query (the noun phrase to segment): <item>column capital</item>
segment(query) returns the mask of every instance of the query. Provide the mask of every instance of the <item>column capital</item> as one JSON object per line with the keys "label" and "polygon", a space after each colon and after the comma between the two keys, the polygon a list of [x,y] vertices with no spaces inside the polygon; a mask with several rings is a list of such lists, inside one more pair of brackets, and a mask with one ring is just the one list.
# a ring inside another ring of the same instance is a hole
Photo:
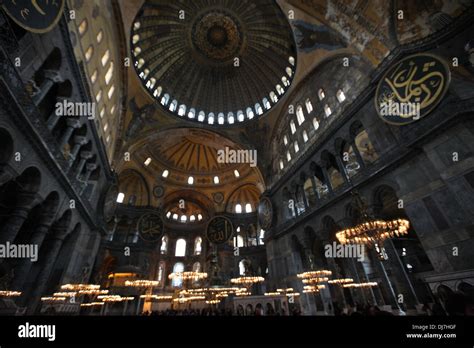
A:
{"label": "column capital", "polygon": [[81,124],[82,124],[80,119],[76,118],[69,118],[66,120],[67,126],[68,126],[75,129],[80,128]]}
{"label": "column capital", "polygon": [[56,83],[61,82],[65,81],[64,80],[61,75],[59,71],[55,70],[44,70],[44,74],[45,78],[50,80]]}
{"label": "column capital", "polygon": [[93,156],[92,152],[88,151],[81,151],[80,155],[81,159],[87,160],[93,157]]}
{"label": "column capital", "polygon": [[74,136],[74,143],[80,145],[85,145],[87,143],[88,139],[87,137],[83,136]]}
{"label": "column capital", "polygon": [[86,166],[87,171],[90,171],[91,172],[95,170],[96,168],[97,170],[97,165],[94,163],[88,163]]}

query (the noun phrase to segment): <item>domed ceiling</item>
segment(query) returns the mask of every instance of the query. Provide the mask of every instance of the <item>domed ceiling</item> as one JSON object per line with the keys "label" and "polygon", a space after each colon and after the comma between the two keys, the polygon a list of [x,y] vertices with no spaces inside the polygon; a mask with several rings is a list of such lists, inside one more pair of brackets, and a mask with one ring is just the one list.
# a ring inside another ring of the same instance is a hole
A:
{"label": "domed ceiling", "polygon": [[260,117],[278,103],[290,86],[296,69],[296,46],[291,28],[283,12],[274,0],[243,1],[227,0],[200,0],[186,1],[150,0],[145,2],[134,21],[131,34],[131,48],[135,68],[146,90],[165,110],[187,120],[212,125],[229,125]]}

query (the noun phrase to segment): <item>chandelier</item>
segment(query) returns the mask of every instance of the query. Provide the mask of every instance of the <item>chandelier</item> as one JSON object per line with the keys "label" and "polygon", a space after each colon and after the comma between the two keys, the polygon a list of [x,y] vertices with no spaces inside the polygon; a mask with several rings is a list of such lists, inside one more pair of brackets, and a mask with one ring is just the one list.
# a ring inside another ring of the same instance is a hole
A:
{"label": "chandelier", "polygon": [[337,279],[329,280],[328,283],[331,284],[335,284],[342,285],[346,284],[353,283],[353,279],[351,278],[339,278],[341,279]]}
{"label": "chandelier", "polygon": [[197,272],[191,271],[193,272],[178,272],[172,273],[167,277],[170,279],[174,279],[176,278],[184,280],[192,280],[190,279],[197,280],[204,279],[208,277],[208,274],[204,272]]}
{"label": "chandelier", "polygon": [[378,283],[374,282],[367,282],[365,283],[356,283],[344,284],[343,287],[346,288],[368,288],[378,286]]}
{"label": "chandelier", "polygon": [[0,291],[0,297],[17,297],[21,295],[22,293],[23,292],[15,291],[4,290]]}
{"label": "chandelier", "polygon": [[249,276],[245,277],[246,276],[242,277],[234,278],[231,279],[231,283],[236,284],[251,285],[257,283],[263,282],[265,279],[262,277],[255,276],[253,277]]}
{"label": "chandelier", "polygon": [[145,280],[134,280],[132,281],[125,281],[125,286],[130,287],[154,287],[159,286],[160,282],[159,281]]}
{"label": "chandelier", "polygon": [[348,228],[336,233],[337,238],[341,244],[367,244],[369,245],[382,244],[385,239],[397,237],[408,234],[409,225],[409,221],[405,219],[397,219],[389,221],[379,220],[373,220],[362,223],[354,227]]}

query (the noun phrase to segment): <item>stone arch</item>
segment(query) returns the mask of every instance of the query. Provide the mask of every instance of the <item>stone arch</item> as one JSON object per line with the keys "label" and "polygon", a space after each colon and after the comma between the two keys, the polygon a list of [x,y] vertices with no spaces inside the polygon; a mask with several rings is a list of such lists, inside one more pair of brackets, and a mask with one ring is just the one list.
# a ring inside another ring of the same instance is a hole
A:
{"label": "stone arch", "polygon": [[142,206],[146,206],[150,205],[150,192],[148,184],[146,180],[141,173],[134,169],[126,169],[120,173],[118,181],[119,183],[119,191],[125,195],[123,203],[128,204],[130,200],[134,201],[133,205]]}
{"label": "stone arch", "polygon": [[2,168],[2,167],[9,162],[13,154],[14,142],[12,137],[9,131],[4,128],[0,128],[0,174],[3,169]]}

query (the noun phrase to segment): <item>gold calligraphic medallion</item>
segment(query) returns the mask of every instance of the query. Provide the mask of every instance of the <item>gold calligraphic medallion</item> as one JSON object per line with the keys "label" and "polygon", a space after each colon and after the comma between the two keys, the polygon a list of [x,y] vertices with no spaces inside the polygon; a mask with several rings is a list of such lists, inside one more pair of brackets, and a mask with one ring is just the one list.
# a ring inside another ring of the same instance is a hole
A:
{"label": "gold calligraphic medallion", "polygon": [[375,107],[380,117],[386,122],[393,125],[406,125],[416,121],[424,117],[432,111],[444,97],[449,87],[451,76],[450,70],[447,64],[440,58],[434,55],[425,53],[408,56],[392,66],[380,81],[375,96]]}
{"label": "gold calligraphic medallion", "polygon": [[139,235],[144,241],[149,242],[157,242],[163,234],[163,221],[160,215],[153,213],[147,213],[142,215],[139,219],[137,224],[137,228]]}
{"label": "gold calligraphic medallion", "polygon": [[210,243],[217,244],[221,244],[227,242],[232,236],[234,232],[232,223],[228,218],[221,216],[216,216],[209,221],[206,232],[206,236]]}
{"label": "gold calligraphic medallion", "polygon": [[64,9],[65,1],[63,0],[3,0],[2,7],[12,20],[19,26],[28,31],[35,33],[45,33],[53,29],[60,19]]}

